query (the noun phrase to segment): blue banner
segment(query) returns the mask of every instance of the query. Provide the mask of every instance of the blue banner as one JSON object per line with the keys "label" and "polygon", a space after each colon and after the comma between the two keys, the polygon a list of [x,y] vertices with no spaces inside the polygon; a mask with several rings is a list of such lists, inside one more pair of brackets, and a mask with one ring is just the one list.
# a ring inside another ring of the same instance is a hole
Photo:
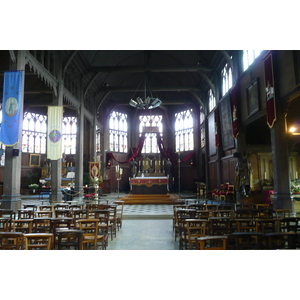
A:
{"label": "blue banner", "polygon": [[19,138],[20,109],[20,101],[22,93],[22,71],[8,71],[4,73],[3,99],[2,104],[2,122],[0,132],[0,142],[7,146],[14,146],[18,142]]}

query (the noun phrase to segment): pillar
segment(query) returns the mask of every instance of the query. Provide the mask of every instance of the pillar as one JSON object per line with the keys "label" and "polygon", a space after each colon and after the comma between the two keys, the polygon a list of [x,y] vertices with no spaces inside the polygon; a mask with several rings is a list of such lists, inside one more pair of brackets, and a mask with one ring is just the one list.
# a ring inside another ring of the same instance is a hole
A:
{"label": "pillar", "polygon": [[[19,132],[18,130],[19,137],[18,142],[15,146],[11,147],[6,147],[5,152],[4,180],[3,188],[2,203],[2,208],[16,210],[21,208],[21,196],[20,192],[21,178],[21,167],[22,155],[21,151],[22,147],[22,137],[23,117],[24,97],[24,93],[25,71],[23,71],[22,82],[22,89],[20,103],[20,116],[22,119],[19,123]],[[18,50],[17,59],[16,63],[11,65],[10,70],[25,70],[25,50]],[[12,156],[12,149],[19,149],[19,156]]]}

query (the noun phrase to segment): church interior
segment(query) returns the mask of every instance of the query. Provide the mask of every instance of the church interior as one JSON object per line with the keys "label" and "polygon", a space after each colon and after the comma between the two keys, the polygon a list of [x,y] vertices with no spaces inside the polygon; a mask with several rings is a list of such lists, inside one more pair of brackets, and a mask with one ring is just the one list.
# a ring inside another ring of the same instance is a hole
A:
{"label": "church interior", "polygon": [[[234,249],[299,248],[300,214],[300,129],[299,125],[300,69],[300,51],[296,50],[0,50],[0,92],[3,96],[1,109],[0,182],[2,233],[6,227],[22,230],[22,225],[19,221],[33,218],[38,212],[27,212],[24,203],[36,199],[41,216],[51,215],[40,211],[44,201],[48,205],[69,205],[68,214],[56,213],[55,218],[70,218],[72,205],[82,204],[86,219],[100,218],[92,208],[98,210],[121,206],[122,212],[132,205],[153,205],[172,208],[169,218],[174,230],[170,235],[176,242],[174,249],[188,250],[212,247]],[[183,219],[198,220],[209,219],[200,225],[197,242],[188,239],[187,223],[179,225],[179,210],[193,210]],[[109,249],[109,245],[121,231],[122,220],[117,221],[95,243],[95,249]],[[50,107],[62,108],[61,137],[50,135]],[[9,96],[13,89],[6,88],[6,79],[16,71],[20,74],[20,93],[13,97]],[[58,159],[50,159],[50,147],[57,137],[63,144]],[[218,220],[219,234],[212,231],[214,218],[224,218]],[[18,125],[8,125],[18,111],[20,115]],[[52,246],[57,248],[64,239],[58,229],[59,241],[55,239]],[[78,228],[85,225],[78,213]],[[12,126],[16,126],[16,136],[10,132]],[[266,227],[274,236],[265,236]],[[251,233],[248,238],[240,226]],[[224,238],[225,233],[231,237],[231,242]],[[12,219],[5,222],[9,211]],[[263,216],[269,221],[263,226]],[[243,222],[232,223],[234,218]],[[287,233],[295,233],[292,239]],[[243,231],[244,237],[237,235]],[[250,219],[247,225],[244,219]]]}

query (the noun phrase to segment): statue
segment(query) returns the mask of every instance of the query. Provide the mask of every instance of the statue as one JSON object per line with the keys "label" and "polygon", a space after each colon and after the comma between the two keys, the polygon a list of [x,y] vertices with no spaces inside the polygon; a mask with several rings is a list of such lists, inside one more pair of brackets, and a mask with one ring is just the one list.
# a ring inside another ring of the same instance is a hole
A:
{"label": "statue", "polygon": [[165,172],[166,176],[167,176],[171,177],[171,173],[172,163],[170,160],[170,159],[169,157],[166,161],[165,159]]}
{"label": "statue", "polygon": [[132,166],[131,169],[133,178],[135,178],[137,174],[138,166],[137,162],[134,157],[130,162]]}

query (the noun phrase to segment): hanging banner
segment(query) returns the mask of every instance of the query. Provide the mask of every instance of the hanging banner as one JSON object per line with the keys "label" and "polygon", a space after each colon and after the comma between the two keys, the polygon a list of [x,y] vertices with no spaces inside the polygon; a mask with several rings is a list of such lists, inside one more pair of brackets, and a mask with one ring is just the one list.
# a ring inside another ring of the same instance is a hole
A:
{"label": "hanging banner", "polygon": [[95,177],[99,178],[100,176],[100,162],[89,162],[89,175],[93,180]]}
{"label": "hanging banner", "polygon": [[22,71],[8,71],[4,73],[3,99],[2,110],[2,122],[0,132],[0,142],[7,146],[14,146],[19,140],[20,109],[21,104],[22,88]]}
{"label": "hanging banner", "polygon": [[234,86],[231,91],[231,97],[232,115],[232,121],[233,135],[234,139],[236,139],[239,133],[238,123],[237,110],[237,86]]}
{"label": "hanging banner", "polygon": [[274,86],[273,65],[272,56],[272,52],[269,52],[264,58],[265,79],[266,89],[266,99],[267,119],[267,123],[270,129],[271,128],[272,128],[276,120],[276,112],[275,99]]}
{"label": "hanging banner", "polygon": [[63,106],[48,106],[48,121],[47,142],[47,158],[53,160],[57,160],[61,158],[62,158],[62,132],[63,110]]}

